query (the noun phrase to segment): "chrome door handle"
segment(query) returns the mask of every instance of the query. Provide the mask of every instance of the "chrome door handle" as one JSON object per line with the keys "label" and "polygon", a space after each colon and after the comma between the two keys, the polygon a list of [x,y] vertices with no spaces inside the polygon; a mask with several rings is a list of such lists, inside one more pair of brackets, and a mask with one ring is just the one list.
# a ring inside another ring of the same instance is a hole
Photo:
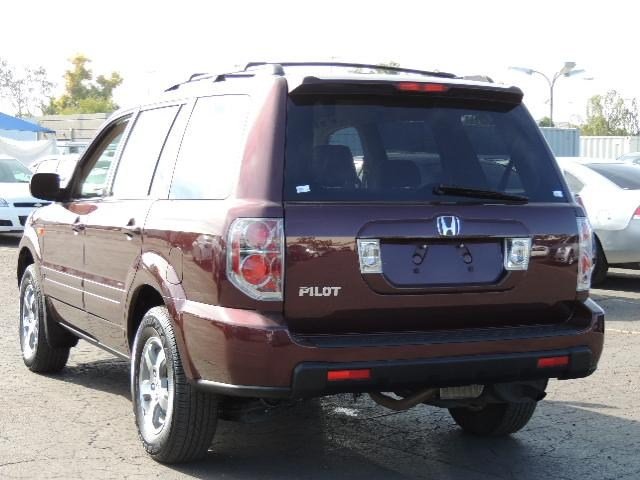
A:
{"label": "chrome door handle", "polygon": [[123,229],[123,233],[129,238],[132,238],[134,234],[135,235],[139,235],[141,234],[141,230],[140,226],[137,225],[135,219],[131,218],[128,223],[127,223]]}
{"label": "chrome door handle", "polygon": [[77,217],[73,224],[71,226],[72,230],[76,235],[84,231],[86,227],[86,225],[82,223],[81,222],[80,217]]}

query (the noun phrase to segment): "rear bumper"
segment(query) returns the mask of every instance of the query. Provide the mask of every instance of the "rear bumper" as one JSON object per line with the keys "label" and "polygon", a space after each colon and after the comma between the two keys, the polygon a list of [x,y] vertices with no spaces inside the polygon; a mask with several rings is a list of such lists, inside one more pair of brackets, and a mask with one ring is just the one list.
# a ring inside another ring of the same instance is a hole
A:
{"label": "rear bumper", "polygon": [[[389,391],[404,389],[463,385],[474,383],[488,384],[549,378],[578,378],[588,376],[596,369],[604,341],[604,312],[591,299],[579,304],[573,319],[567,324],[549,326],[425,333],[420,335],[367,335],[324,337],[315,341],[294,336],[273,317],[267,317],[254,312],[191,304],[187,301],[181,315],[185,349],[182,357],[188,359],[194,374],[192,379],[199,387],[219,394],[250,397],[296,398],[319,396],[343,392]],[[369,369],[372,374],[368,380],[327,381],[328,370]],[[536,368],[539,357],[569,356],[569,365],[550,368]]]}

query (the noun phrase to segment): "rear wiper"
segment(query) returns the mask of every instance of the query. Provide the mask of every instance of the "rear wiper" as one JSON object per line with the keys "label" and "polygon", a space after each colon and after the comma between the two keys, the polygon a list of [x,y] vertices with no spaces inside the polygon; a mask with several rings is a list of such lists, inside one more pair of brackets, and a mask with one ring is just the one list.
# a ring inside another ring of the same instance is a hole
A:
{"label": "rear wiper", "polygon": [[473,188],[441,184],[434,187],[433,193],[437,195],[451,195],[474,198],[479,198],[497,200],[516,203],[528,203],[529,199],[525,196],[504,193],[498,191],[477,189]]}

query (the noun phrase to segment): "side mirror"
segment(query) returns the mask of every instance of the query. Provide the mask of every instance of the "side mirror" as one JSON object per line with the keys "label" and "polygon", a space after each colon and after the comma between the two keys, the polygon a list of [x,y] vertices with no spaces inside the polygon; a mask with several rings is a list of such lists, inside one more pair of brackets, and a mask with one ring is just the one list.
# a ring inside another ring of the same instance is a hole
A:
{"label": "side mirror", "polygon": [[30,183],[30,191],[32,196],[42,200],[53,201],[57,201],[60,197],[62,191],[60,187],[60,178],[58,174],[52,173],[37,173],[32,176]]}

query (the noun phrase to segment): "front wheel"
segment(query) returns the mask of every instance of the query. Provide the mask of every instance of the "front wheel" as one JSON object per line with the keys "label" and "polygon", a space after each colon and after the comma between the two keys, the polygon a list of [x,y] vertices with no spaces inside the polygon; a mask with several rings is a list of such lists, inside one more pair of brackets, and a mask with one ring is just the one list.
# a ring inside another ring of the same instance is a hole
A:
{"label": "front wheel", "polygon": [[169,314],[165,307],[154,307],[147,312],[138,329],[133,346],[131,372],[131,383],[134,412],[139,435],[145,449],[152,458],[163,463],[180,463],[199,459],[205,456],[212,441],[217,422],[217,398],[210,394],[196,390],[187,380],[182,364]]}
{"label": "front wheel", "polygon": [[44,298],[35,266],[31,265],[26,268],[20,283],[20,310],[19,333],[21,349],[24,363],[31,371],[41,373],[54,373],[63,369],[69,357],[70,349],[66,347],[60,348],[53,347],[49,342],[45,331],[46,311]]}
{"label": "front wheel", "polygon": [[522,429],[530,420],[537,406],[537,402],[533,401],[525,402],[511,402],[495,404],[488,404],[478,410],[467,408],[451,408],[449,411],[455,422],[466,432],[481,436],[502,436],[514,433]]}

